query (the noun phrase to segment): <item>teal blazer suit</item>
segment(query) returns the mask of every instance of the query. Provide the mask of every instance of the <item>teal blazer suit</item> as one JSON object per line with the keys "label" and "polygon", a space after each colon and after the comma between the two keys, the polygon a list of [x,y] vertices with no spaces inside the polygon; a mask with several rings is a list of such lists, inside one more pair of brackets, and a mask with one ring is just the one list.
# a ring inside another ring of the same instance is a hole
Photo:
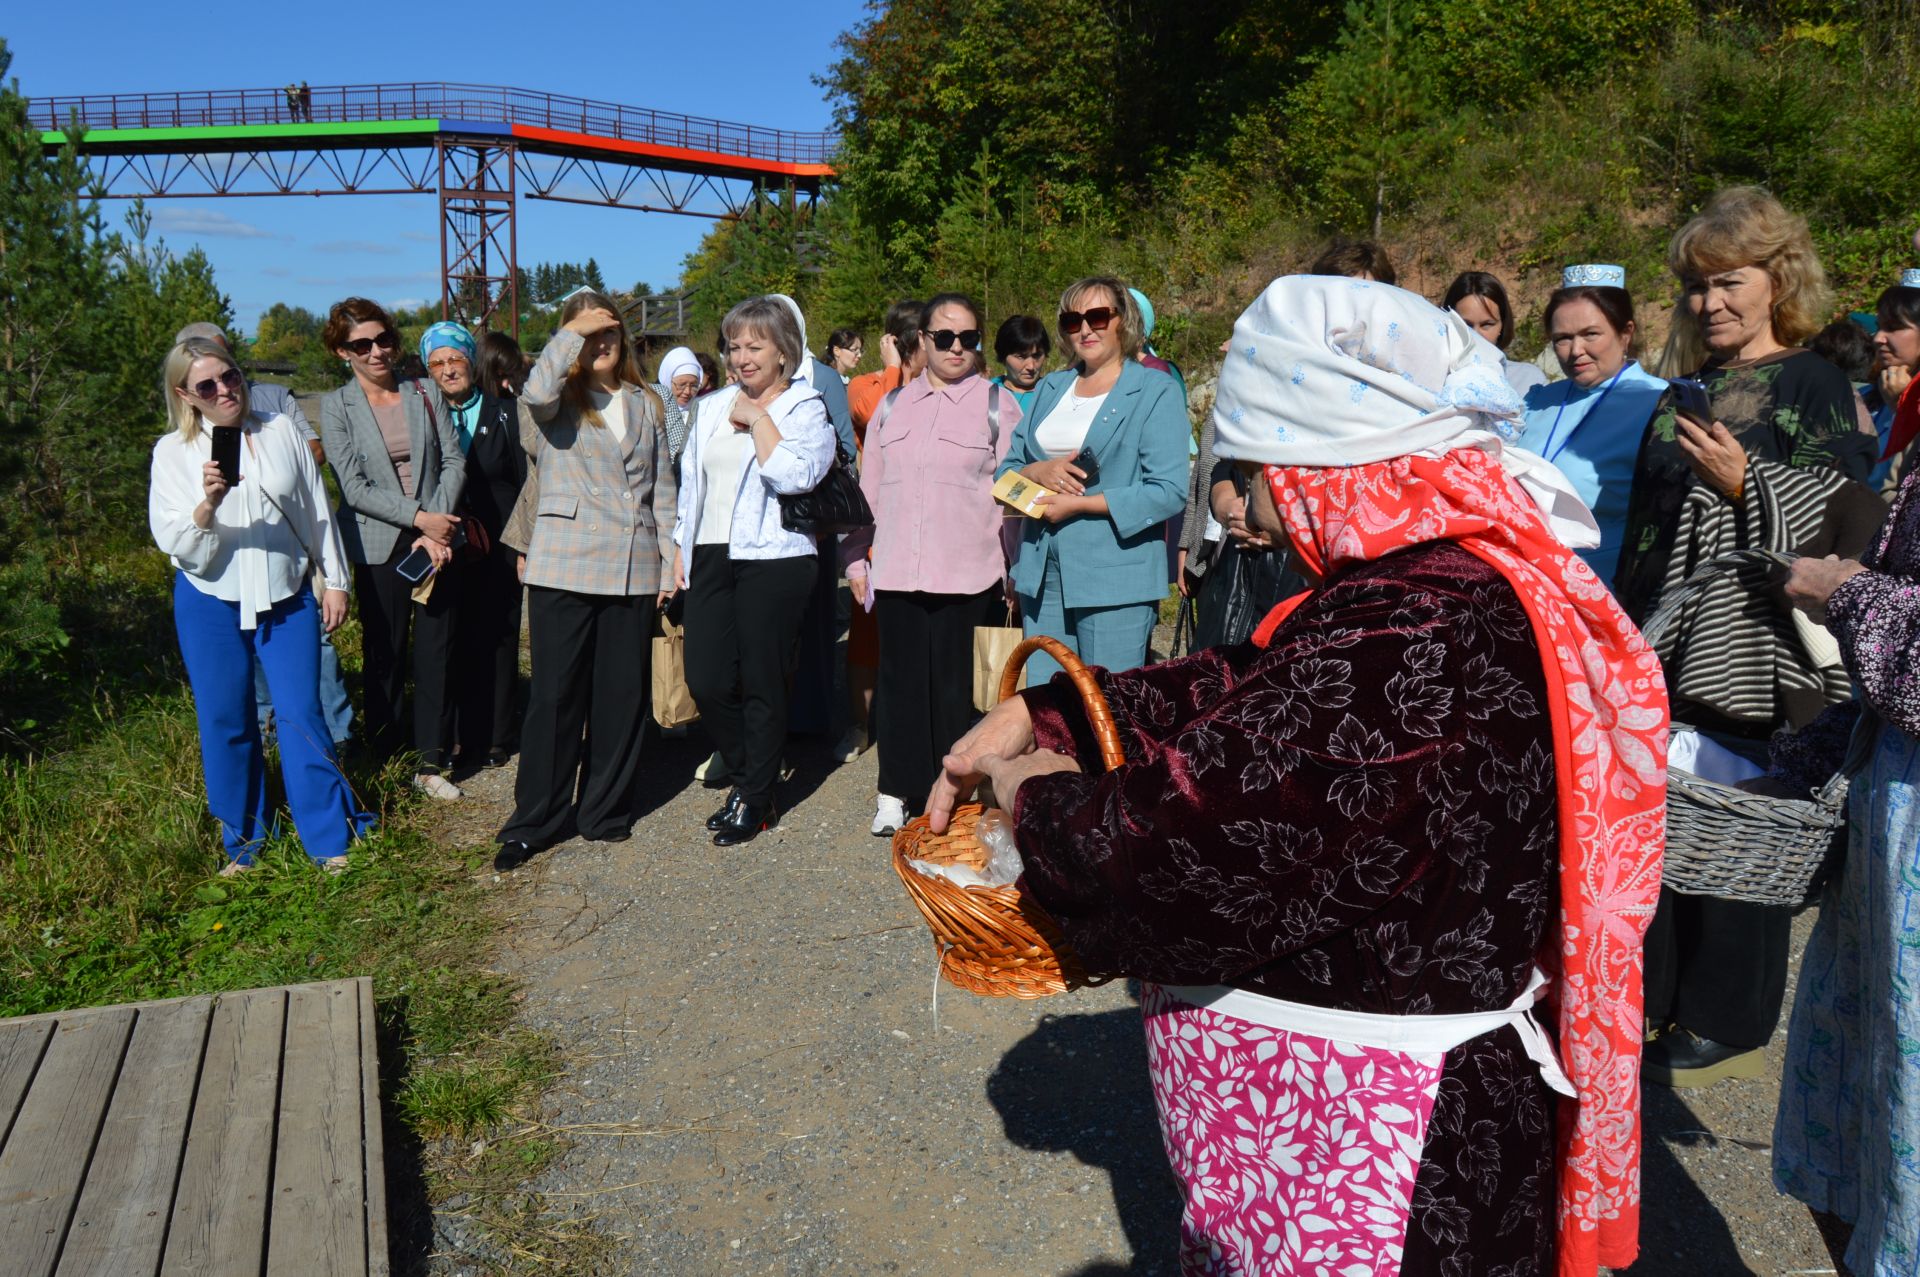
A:
{"label": "teal blazer suit", "polygon": [[[1165,522],[1185,508],[1191,428],[1177,382],[1165,374],[1128,359],[1085,439],[1098,461],[1099,480],[1087,486],[1088,495],[1105,495],[1110,511],[1105,517],[1081,514],[1056,525],[1034,518],[1021,519],[1021,546],[1012,577],[1018,593],[1031,599],[1039,596],[1049,555],[1057,558],[1066,608],[1103,607],[1161,601],[1168,591]],[[1046,458],[1034,444],[1034,431],[1072,387],[1078,376],[1071,368],[1051,374],[1040,382],[995,477]]]}

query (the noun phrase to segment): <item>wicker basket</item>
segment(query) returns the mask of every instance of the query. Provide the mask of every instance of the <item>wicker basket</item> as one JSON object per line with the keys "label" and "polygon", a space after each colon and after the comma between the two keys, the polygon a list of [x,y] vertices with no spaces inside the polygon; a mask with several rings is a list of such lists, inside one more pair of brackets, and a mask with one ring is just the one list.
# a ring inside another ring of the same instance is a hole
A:
{"label": "wicker basket", "polygon": [[[933,835],[924,816],[909,821],[894,837],[893,865],[913,902],[932,930],[941,973],[956,986],[981,995],[1039,998],[1105,982],[1109,977],[1089,977],[1065,943],[1057,924],[1037,904],[1014,887],[967,887],[919,873],[907,863],[911,859],[944,863],[966,861],[977,865],[985,854],[972,833],[982,811],[980,804],[966,804],[956,809],[947,834]],[[1083,699],[1104,767],[1110,769],[1126,761],[1118,730],[1091,673],[1070,649],[1051,637],[1037,636],[1024,640],[1010,655],[1001,679],[1000,700],[1014,696],[1026,660],[1036,650],[1045,650],[1066,670]]]}
{"label": "wicker basket", "polygon": [[[1677,768],[1669,768],[1664,885],[1678,892],[1800,909],[1814,900],[1844,851],[1848,778],[1864,763],[1877,735],[1877,720],[1863,710],[1844,767],[1809,800],[1768,797],[1714,782]],[[1708,561],[1665,599],[1641,631],[1655,648],[1688,604],[1719,576],[1752,566],[1785,567],[1793,558],[1760,550],[1741,550]]]}

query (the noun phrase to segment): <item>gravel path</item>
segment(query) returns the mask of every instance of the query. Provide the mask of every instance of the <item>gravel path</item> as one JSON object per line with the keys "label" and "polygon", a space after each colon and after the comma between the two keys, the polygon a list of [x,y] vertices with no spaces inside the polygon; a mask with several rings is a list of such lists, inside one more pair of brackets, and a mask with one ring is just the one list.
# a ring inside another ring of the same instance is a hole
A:
{"label": "gravel path", "polygon": [[[944,986],[934,1015],[932,945],[891,870],[885,841],[868,836],[875,758],[835,769],[818,746],[796,747],[789,811],[778,831],[729,852],[711,847],[699,824],[721,797],[691,779],[706,749],[697,729],[684,741],[649,742],[641,820],[626,844],[566,843],[500,883],[500,905],[512,920],[501,965],[526,984],[523,1020],[559,1039],[570,1066],[548,1097],[548,1122],[568,1132],[573,1148],[535,1183],[556,1209],[591,1216],[620,1242],[619,1274],[832,1273],[1109,1275],[1170,1273],[1179,1208],[1158,1142],[1136,1006],[1121,985],[1035,1002],[976,998]],[[1776,1084],[1766,1081],[1649,1095],[1643,1259],[1632,1275],[1827,1274],[1834,1270],[1805,1211],[1772,1191],[1767,1172]],[[469,800],[449,809],[450,837],[477,843],[508,814],[510,769],[468,780]],[[443,1243],[438,1273],[492,1272],[494,1265]]]}

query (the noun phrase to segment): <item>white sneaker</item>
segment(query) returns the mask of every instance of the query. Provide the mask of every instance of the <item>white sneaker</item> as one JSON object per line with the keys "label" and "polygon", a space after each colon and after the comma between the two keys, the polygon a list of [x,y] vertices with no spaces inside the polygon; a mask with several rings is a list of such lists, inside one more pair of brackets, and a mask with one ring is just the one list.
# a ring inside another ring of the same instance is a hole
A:
{"label": "white sneaker", "polygon": [[720,753],[716,750],[701,764],[695,769],[694,778],[698,781],[706,781],[711,771],[721,763]]}
{"label": "white sneaker", "polygon": [[869,748],[871,743],[866,729],[858,724],[850,725],[834,748],[834,756],[840,763],[850,763],[855,761]]}
{"label": "white sneaker", "polygon": [[903,799],[881,793],[877,798],[876,811],[870,830],[875,837],[891,837],[907,820]]}
{"label": "white sneaker", "polygon": [[457,786],[438,773],[418,773],[413,780],[414,787],[434,798],[442,800],[456,800],[464,797],[464,792]]}
{"label": "white sneaker", "polygon": [[346,872],[350,867],[349,857],[344,854],[319,860],[318,864],[322,872],[330,876],[337,876]]}

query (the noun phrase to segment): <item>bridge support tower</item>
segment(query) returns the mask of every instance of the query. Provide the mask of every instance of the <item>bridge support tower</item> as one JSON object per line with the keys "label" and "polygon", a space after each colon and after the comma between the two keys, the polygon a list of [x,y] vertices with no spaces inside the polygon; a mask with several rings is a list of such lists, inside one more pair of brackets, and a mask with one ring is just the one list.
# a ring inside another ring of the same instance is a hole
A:
{"label": "bridge support tower", "polygon": [[[441,230],[443,315],[482,331],[497,327],[517,338],[519,315],[514,145],[509,140],[479,136],[442,136],[436,140]],[[505,323],[497,322],[503,310]]]}

